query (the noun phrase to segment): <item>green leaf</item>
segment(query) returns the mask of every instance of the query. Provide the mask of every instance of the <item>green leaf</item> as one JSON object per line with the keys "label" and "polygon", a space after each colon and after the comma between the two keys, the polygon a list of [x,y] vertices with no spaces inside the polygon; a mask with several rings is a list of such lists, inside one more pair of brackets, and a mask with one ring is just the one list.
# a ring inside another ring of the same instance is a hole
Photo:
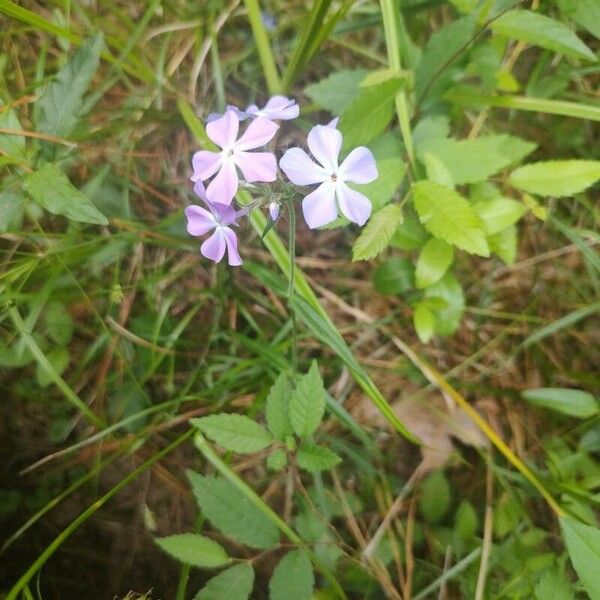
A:
{"label": "green leaf", "polygon": [[520,202],[504,197],[497,197],[490,200],[479,201],[473,204],[473,208],[483,224],[485,233],[489,236],[497,233],[516,223],[528,209]]}
{"label": "green leaf", "polygon": [[196,595],[193,600],[248,600],[253,588],[255,574],[252,565],[248,562],[236,565],[225,570],[209,580],[206,584]]}
{"label": "green leaf", "polygon": [[552,570],[544,573],[535,588],[534,592],[535,600],[573,600],[574,595],[572,586],[563,573],[558,570]]}
{"label": "green leaf", "polygon": [[516,259],[517,249],[517,230],[515,226],[511,226],[499,232],[488,237],[488,242],[491,252],[497,254],[505,264],[512,265]]}
{"label": "green leaf", "polygon": [[364,260],[372,258],[377,255],[387,247],[398,226],[402,220],[402,211],[399,205],[395,204],[390,204],[385,206],[374,214],[372,216],[353,246],[353,261]]}
{"label": "green leaf", "polygon": [[543,196],[558,197],[566,197],[583,191],[600,179],[600,161],[588,160],[559,160],[555,161],[547,161],[530,164],[519,168],[512,172],[509,179],[510,183],[517,188],[530,193]]}
{"label": "green leaf", "polygon": [[360,89],[360,83],[369,72],[363,69],[357,69],[355,70],[344,70],[336,71],[326,78],[305,88],[305,93],[310,99],[321,107],[336,115],[341,114],[358,94]]}
{"label": "green leaf", "polygon": [[48,85],[39,101],[39,117],[37,127],[38,131],[55,136],[64,137],[71,133],[79,119],[84,95],[88,88],[99,63],[100,54],[103,47],[103,33],[98,33],[86,41],[70,58],[58,73],[53,82]]}
{"label": "green leaf", "polygon": [[493,518],[493,527],[495,535],[502,538],[515,530],[518,525],[522,515],[522,508],[518,501],[510,494],[506,491],[496,503]]}
{"label": "green leaf", "polygon": [[[50,350],[46,355],[46,357],[56,374],[61,375],[66,369],[70,361],[70,355],[68,349],[64,347],[57,347]],[[36,365],[36,377],[39,387],[45,388],[56,380],[53,375],[39,363]]]}
{"label": "green leaf", "polygon": [[212,440],[225,449],[240,453],[251,453],[259,451],[270,445],[272,439],[268,431],[255,421],[244,415],[232,414],[218,414],[189,420],[192,424],[203,432]]}
{"label": "green leaf", "polygon": [[598,39],[600,39],[600,2],[597,0],[559,0],[559,4],[560,10],[573,20],[580,26],[588,31]]}
{"label": "green leaf", "polygon": [[535,149],[536,145],[516,137],[504,134],[477,137],[476,139],[457,140],[449,138],[427,138],[420,143],[417,154],[423,162],[427,153],[435,156],[448,170],[454,184],[459,185],[483,181],[511,164],[518,162]]}
{"label": "green leaf", "polygon": [[481,223],[468,201],[455,191],[442,185],[426,181],[421,181],[413,184],[412,189],[415,208],[424,227],[434,236],[458,247],[470,253],[488,257],[489,250]]}
{"label": "green leaf", "polygon": [[472,504],[468,500],[463,500],[456,511],[454,527],[454,531],[457,538],[463,542],[468,542],[474,539],[477,532],[478,524],[478,519],[477,514]]}
{"label": "green leaf", "polygon": [[427,477],[423,482],[421,486],[421,494],[419,500],[419,508],[426,521],[433,524],[440,522],[450,507],[451,499],[451,495],[450,486],[442,470],[436,470]]}
{"label": "green leaf", "polygon": [[5,233],[9,231],[19,231],[22,227],[24,211],[24,199],[22,194],[9,191],[0,192],[0,233]]}
{"label": "green leaf", "polygon": [[341,458],[336,453],[325,447],[314,444],[306,443],[302,443],[298,448],[296,457],[298,465],[303,469],[310,472],[316,472],[329,469],[341,462]]}
{"label": "green leaf", "polygon": [[271,453],[267,459],[266,463],[268,468],[273,471],[280,471],[286,466],[287,462],[287,456],[286,452],[282,449],[278,448]]}
{"label": "green leaf", "polygon": [[279,541],[279,531],[270,519],[255,506],[234,486],[222,477],[202,476],[188,470],[188,476],[199,507],[210,522],[225,535],[240,543],[256,548],[267,549],[275,547]]}
{"label": "green leaf", "polygon": [[574,417],[581,418],[589,418],[595,415],[599,412],[599,405],[596,399],[591,394],[581,390],[561,388],[539,388],[520,392],[522,396],[529,403]]}
{"label": "green leaf", "polygon": [[445,276],[438,282],[425,290],[425,297],[431,299],[439,299],[444,300],[445,307],[435,310],[435,316],[436,320],[435,329],[436,333],[443,335],[450,335],[457,329],[465,307],[465,298],[460,284],[456,278],[451,272],[447,272]]}
{"label": "green leaf", "polygon": [[379,293],[386,294],[402,294],[413,289],[415,284],[414,267],[411,260],[403,257],[395,257],[387,260],[378,266],[373,275],[373,281],[375,288]]}
{"label": "green leaf", "polygon": [[[25,145],[25,137],[21,135],[5,134],[3,132],[0,136],[0,148],[6,155],[22,158],[24,157]],[[11,108],[7,109],[0,99],[0,128],[14,130],[22,130],[21,124],[15,111]]]}
{"label": "green leaf", "polygon": [[203,536],[191,533],[186,533],[155,539],[160,548],[179,561],[193,566],[207,568],[213,568],[221,566],[228,563],[230,559],[225,550],[216,542]]}
{"label": "green leaf", "polygon": [[344,148],[352,148],[369,142],[383,132],[392,119],[394,112],[394,99],[397,92],[401,89],[405,82],[401,77],[393,77],[379,84],[361,88],[359,93],[345,109],[341,116],[339,123],[339,130],[343,133]]}
{"label": "green leaf", "polygon": [[318,368],[317,362],[313,361],[308,373],[302,377],[292,395],[289,407],[291,424],[294,431],[300,438],[305,438],[311,435],[317,428],[320,423],[324,413],[325,407],[325,391],[321,377]]}
{"label": "green leaf", "polygon": [[46,163],[37,171],[26,175],[24,179],[24,189],[30,195],[32,199],[53,214],[63,215],[72,220],[81,222],[104,225],[108,224],[106,217],[95,208],[88,198],[72,185],[67,176],[54,164]]}
{"label": "green leaf", "polygon": [[47,334],[59,345],[65,345],[71,340],[74,329],[74,324],[72,319],[64,304],[57,302],[53,302],[48,304],[46,309],[45,322]]}
{"label": "green leaf", "polygon": [[600,559],[600,532],[597,528],[582,524],[568,517],[562,517],[560,521],[570,559],[581,581],[591,600],[600,600]]}
{"label": "green leaf", "polygon": [[425,343],[429,342],[433,335],[435,330],[435,317],[428,304],[424,302],[420,302],[414,307],[413,316],[413,323],[418,336],[421,342]]}
{"label": "green leaf", "polygon": [[454,187],[454,182],[451,173],[441,159],[440,159],[434,154],[427,152],[425,152],[422,157],[423,162],[426,170],[427,178],[430,181],[452,188]]}
{"label": "green leaf", "polygon": [[579,37],[563,24],[549,17],[527,10],[514,9],[505,13],[495,20],[491,22],[490,27],[494,33],[510,38],[534,44],[541,47],[563,54],[596,62],[596,57],[592,50],[583,43]]}
{"label": "green leaf", "polygon": [[429,238],[428,234],[419,222],[418,218],[410,212],[403,216],[403,220],[397,228],[390,241],[390,245],[401,250],[415,250],[420,248],[426,243]]}
{"label": "green leaf", "polygon": [[453,247],[442,240],[435,238],[431,238],[422,249],[417,262],[415,274],[416,278],[416,287],[421,289],[429,286],[440,280],[447,271],[453,260],[454,252]]}
{"label": "green leaf", "polygon": [[292,394],[292,390],[288,378],[285,374],[280,374],[271,388],[267,397],[266,404],[266,415],[267,425],[269,430],[275,438],[281,441],[285,441],[286,437],[293,433],[289,417],[289,401]]}
{"label": "green leaf", "polygon": [[313,596],[314,580],[314,576],[310,559],[303,550],[298,549],[288,552],[280,561],[274,571],[269,583],[269,596],[270,600],[310,600]]}

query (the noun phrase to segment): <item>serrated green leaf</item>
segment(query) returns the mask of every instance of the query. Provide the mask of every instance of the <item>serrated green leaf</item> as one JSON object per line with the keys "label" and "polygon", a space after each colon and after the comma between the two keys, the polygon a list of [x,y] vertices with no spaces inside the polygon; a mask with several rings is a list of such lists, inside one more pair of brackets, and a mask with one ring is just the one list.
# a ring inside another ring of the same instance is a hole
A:
{"label": "serrated green leaf", "polygon": [[184,533],[155,539],[156,543],[166,552],[179,561],[193,566],[207,568],[213,568],[221,566],[228,563],[230,559],[225,550],[216,542],[210,539],[200,535],[191,533]]}
{"label": "serrated green leaf", "polygon": [[389,245],[390,241],[402,219],[402,209],[396,204],[390,204],[385,206],[374,214],[372,216],[353,246],[353,261],[364,260],[372,258],[378,254]]}
{"label": "serrated green leaf", "polygon": [[344,148],[351,148],[370,142],[382,133],[392,119],[394,112],[394,99],[397,92],[401,89],[405,82],[403,78],[395,77],[379,84],[362,88],[359,93],[345,109],[342,114],[339,123],[339,128],[343,135]]}
{"label": "serrated green leaf", "polygon": [[539,388],[522,391],[521,396],[529,403],[574,417],[587,419],[599,413],[600,407],[599,403],[592,394],[581,390],[561,388]]}
{"label": "serrated green leaf", "polygon": [[37,171],[27,174],[24,179],[24,188],[31,198],[51,213],[58,215],[63,215],[72,220],[81,222],[104,225],[108,224],[106,217],[98,210],[84,194],[74,187],[66,175],[54,164],[46,163]]}
{"label": "serrated green leaf", "polygon": [[412,185],[414,205],[423,226],[434,236],[458,247],[470,253],[482,256],[489,257],[489,250],[480,219],[476,215],[468,201],[455,191],[444,186],[426,181],[420,181]]}
{"label": "serrated green leaf", "polygon": [[287,456],[286,452],[282,449],[278,448],[271,453],[267,459],[266,463],[268,468],[273,471],[280,471],[286,466],[287,462]]}
{"label": "serrated green leaf", "polygon": [[556,160],[534,163],[521,167],[512,172],[509,178],[510,183],[517,188],[529,193],[553,197],[563,197],[572,195],[583,191],[591,186],[600,179],[600,161],[590,160]]}
{"label": "serrated green leaf", "polygon": [[321,107],[336,115],[340,115],[358,94],[360,89],[359,87],[360,83],[369,72],[363,69],[357,69],[355,70],[343,70],[337,71],[315,84],[310,85],[305,88],[305,93],[310,99]]}
{"label": "serrated green leaf", "polygon": [[523,215],[527,210],[523,203],[504,197],[497,197],[492,199],[480,201],[473,204],[473,208],[483,224],[484,231],[488,236],[493,235],[515,224]]}
{"label": "serrated green leaf", "polygon": [[199,418],[191,419],[191,423],[202,431],[212,440],[225,449],[240,453],[251,453],[259,451],[270,445],[272,438],[268,431],[255,421],[244,415],[232,414],[218,414]]}
{"label": "serrated green leaf", "polygon": [[193,600],[248,600],[253,588],[255,574],[252,565],[245,561],[244,563],[236,565],[225,570],[209,580],[206,584],[195,596]]}
{"label": "serrated green leaf", "polygon": [[429,138],[422,141],[418,148],[418,155],[421,161],[428,154],[435,156],[447,169],[455,185],[480,182],[497,173],[504,168],[521,160],[535,149],[535,144],[523,140],[517,137],[504,134],[477,137],[473,139],[457,140],[450,138]]}
{"label": "serrated green leaf", "polygon": [[304,438],[311,436],[317,428],[320,423],[324,413],[325,407],[325,391],[321,377],[318,368],[317,362],[313,361],[308,373],[302,377],[292,395],[289,406],[291,424],[294,431],[299,437]]}
{"label": "serrated green leaf", "polygon": [[435,316],[426,302],[420,302],[414,307],[413,316],[413,325],[421,342],[426,343],[430,341],[434,333],[435,327]]}
{"label": "serrated green leaf", "polygon": [[497,254],[506,265],[512,265],[516,259],[517,249],[517,230],[515,226],[511,226],[499,232],[488,237],[488,242],[491,252]]}
{"label": "serrated green leaf", "polygon": [[583,43],[580,38],[565,25],[549,17],[532,11],[521,9],[513,9],[503,14],[497,19],[490,23],[491,30],[496,34],[526,42],[563,54],[596,62],[596,57],[592,50]]}
{"label": "serrated green leaf", "polygon": [[425,230],[419,222],[418,218],[410,212],[403,216],[403,220],[397,228],[390,241],[390,245],[401,250],[415,250],[421,248],[428,240],[429,236]]}
{"label": "serrated green leaf", "polygon": [[288,552],[280,561],[274,571],[269,583],[269,596],[270,600],[309,600],[313,597],[314,580],[314,576],[310,559],[303,550],[298,549]]}
{"label": "serrated green leaf", "polygon": [[435,284],[425,289],[424,294],[427,299],[442,299],[445,303],[443,308],[436,309],[434,313],[436,320],[435,329],[436,333],[443,335],[450,335],[456,331],[465,308],[465,300],[463,291],[461,286],[457,279],[451,272],[447,272],[445,276]]}
{"label": "serrated green leaf", "polygon": [[453,261],[454,253],[453,247],[442,240],[435,238],[431,238],[422,249],[417,262],[415,273],[416,283],[416,287],[421,289],[429,286],[440,280],[446,272]]}
{"label": "serrated green leaf", "polygon": [[211,523],[225,535],[230,537],[238,542],[255,548],[268,549],[275,547],[279,541],[279,531],[270,519],[255,506],[234,486],[222,477],[202,476],[188,470],[188,476],[195,496],[200,508]]}
{"label": "serrated green leaf", "polygon": [[315,444],[307,443],[303,443],[298,448],[296,457],[298,465],[303,469],[310,472],[316,472],[329,469],[341,462],[341,458],[337,454],[326,447]]}
{"label": "serrated green leaf", "polygon": [[454,183],[452,175],[442,160],[437,157],[436,155],[429,152],[425,152],[422,157],[423,162],[426,170],[427,178],[429,181],[443,185],[452,188],[454,187]]}
{"label": "serrated green leaf", "polygon": [[38,131],[48,134],[62,137],[67,136],[71,133],[79,118],[84,94],[87,90],[99,63],[100,54],[103,47],[103,35],[99,33],[89,39],[78,49],[74,53],[58,73],[53,81],[48,85],[39,101],[39,117],[37,127]]}
{"label": "serrated green leaf", "polygon": [[562,517],[560,521],[564,537],[571,562],[591,600],[600,600],[600,579],[598,575],[600,571],[600,529],[582,524],[568,517]]}
{"label": "serrated green leaf", "polygon": [[269,430],[275,438],[281,441],[285,441],[286,437],[293,433],[289,416],[289,401],[292,394],[292,389],[288,377],[284,374],[280,374],[271,388],[267,397],[266,404],[266,419]]}
{"label": "serrated green leaf", "polygon": [[442,470],[437,470],[430,474],[423,482],[421,486],[421,494],[419,498],[419,508],[426,521],[430,523],[437,523],[442,519],[450,507],[451,499],[451,495],[450,486]]}
{"label": "serrated green leaf", "polygon": [[375,288],[379,293],[386,294],[402,294],[413,289],[415,284],[414,267],[412,261],[403,257],[395,257],[389,259],[378,266],[373,275],[373,281]]}

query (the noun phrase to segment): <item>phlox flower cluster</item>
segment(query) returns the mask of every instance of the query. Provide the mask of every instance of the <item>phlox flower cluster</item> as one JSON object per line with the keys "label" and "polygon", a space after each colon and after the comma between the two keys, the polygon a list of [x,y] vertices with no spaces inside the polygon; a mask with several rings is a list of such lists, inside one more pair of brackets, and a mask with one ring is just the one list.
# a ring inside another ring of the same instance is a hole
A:
{"label": "phlox flower cluster", "polygon": [[[214,262],[220,262],[226,255],[230,266],[242,265],[235,231],[239,218],[248,213],[250,208],[235,209],[232,204],[240,184],[268,184],[276,181],[278,173],[276,157],[272,152],[264,149],[274,138],[279,127],[275,121],[295,119],[299,113],[299,106],[294,100],[281,96],[273,96],[262,109],[252,103],[244,112],[235,106],[228,106],[223,114],[211,113],[207,119],[206,134],[219,150],[200,150],[192,156],[194,192],[204,205],[191,205],[186,208],[187,232],[194,236],[211,235],[201,244],[201,254]],[[288,148],[279,161],[279,166],[290,183],[300,187],[317,186],[302,199],[302,211],[308,227],[312,229],[324,226],[336,220],[340,214],[360,226],[364,225],[372,212],[370,199],[347,184],[366,184],[376,180],[378,174],[374,157],[366,147],[355,148],[340,162],[343,139],[335,118],[328,125],[317,125],[308,132],[307,144],[310,155],[300,147]],[[268,208],[270,222],[276,221],[280,214],[280,204],[276,196],[267,192],[260,194]],[[260,200],[252,204],[253,208],[264,202]],[[246,121],[243,131],[240,136],[240,125]]]}

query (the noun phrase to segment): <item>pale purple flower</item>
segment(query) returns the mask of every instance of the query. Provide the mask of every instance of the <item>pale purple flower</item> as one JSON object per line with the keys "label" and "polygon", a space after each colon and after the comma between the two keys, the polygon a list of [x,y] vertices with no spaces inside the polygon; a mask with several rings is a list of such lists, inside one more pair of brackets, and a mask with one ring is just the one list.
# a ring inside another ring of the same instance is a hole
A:
{"label": "pale purple flower", "polygon": [[197,205],[186,206],[185,213],[187,220],[187,230],[190,235],[201,236],[213,231],[212,235],[203,242],[200,249],[201,254],[216,263],[221,261],[227,250],[228,258],[228,265],[237,267],[243,263],[237,249],[237,237],[231,226],[237,225],[236,220],[239,215],[232,206],[207,200],[202,182],[197,182],[194,187],[194,191],[205,203],[208,209]]}
{"label": "pale purple flower", "polygon": [[238,140],[239,121],[234,110],[228,109],[223,116],[207,124],[206,131],[208,136],[222,151],[216,152],[202,150],[194,154],[192,160],[193,169],[192,182],[204,181],[216,174],[206,189],[207,200],[214,203],[231,204],[238,187],[238,175],[236,167],[240,169],[247,182],[271,182],[276,180],[277,166],[274,155],[269,152],[248,152],[266,144],[273,138],[278,126],[270,120],[260,117],[253,120]]}
{"label": "pale purple flower", "polygon": [[246,114],[256,117],[262,117],[271,120],[289,120],[297,118],[299,114],[299,107],[295,100],[281,95],[275,95],[269,99],[266,105],[260,110],[256,104],[251,105],[245,110]]}
{"label": "pale purple flower", "polygon": [[317,162],[313,161],[303,149],[293,148],[286,151],[279,163],[281,168],[292,183],[302,186],[320,184],[317,188],[305,197],[302,204],[303,212],[306,222],[311,229],[325,225],[335,220],[338,216],[338,209],[349,220],[362,226],[369,218],[372,208],[370,200],[364,195],[348,186],[347,182],[358,184],[368,184],[379,177],[373,155],[366,147],[358,147],[351,151],[342,163],[338,164],[342,141],[342,134],[333,126],[316,125],[309,133],[307,140],[309,149]]}

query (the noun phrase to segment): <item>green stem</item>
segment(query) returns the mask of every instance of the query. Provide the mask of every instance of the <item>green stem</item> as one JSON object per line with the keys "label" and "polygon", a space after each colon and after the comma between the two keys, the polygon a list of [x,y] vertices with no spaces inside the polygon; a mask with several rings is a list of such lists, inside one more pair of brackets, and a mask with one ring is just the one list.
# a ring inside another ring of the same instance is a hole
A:
{"label": "green stem", "polygon": [[145,471],[180,445],[191,436],[194,430],[190,429],[162,450],[157,453],[122,480],[107,493],[89,507],[65,528],[48,546],[25,573],[21,577],[8,593],[5,600],[16,600],[19,594],[27,585],[32,578],[43,566],[59,547],[89,518],[120,491]]}
{"label": "green stem", "polygon": [[281,83],[265,26],[264,25],[258,0],[244,0],[255,41],[269,93],[274,94],[281,92]]}
{"label": "green stem", "polygon": [[259,510],[276,525],[279,530],[294,544],[302,548],[309,556],[315,565],[329,582],[338,597],[347,600],[347,597],[340,584],[327,566],[323,564],[319,558],[289,526],[218,456],[201,433],[197,432],[195,439],[195,444],[206,459]]}
{"label": "green stem", "polygon": [[296,243],[296,214],[293,200],[288,201],[289,227],[289,249],[288,247],[290,266],[289,271],[288,294],[288,299],[292,329],[291,336],[292,334],[291,358],[293,370],[296,374],[298,367],[297,323],[295,307],[294,306],[295,280],[295,257],[296,253],[295,249]]}

